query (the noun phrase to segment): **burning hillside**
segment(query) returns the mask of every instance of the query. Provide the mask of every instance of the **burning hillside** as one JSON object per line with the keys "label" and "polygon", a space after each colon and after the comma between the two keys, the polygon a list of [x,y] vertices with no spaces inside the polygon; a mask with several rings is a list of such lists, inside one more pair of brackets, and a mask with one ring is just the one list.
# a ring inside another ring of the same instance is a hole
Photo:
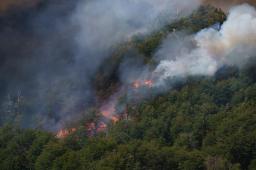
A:
{"label": "burning hillside", "polygon": [[[0,0],[0,7],[0,170],[49,170],[53,169],[78,170],[91,169],[95,170],[136,169],[165,170],[169,169],[178,170],[256,170],[256,104],[256,14],[255,1],[229,0],[225,1],[215,0],[71,0]],[[240,4],[246,1],[250,4]]]}
{"label": "burning hillside", "polygon": [[133,88],[138,89],[142,87],[146,87],[149,88],[153,87],[153,81],[151,80],[137,80],[132,83]]}
{"label": "burning hillside", "polygon": [[[161,0],[161,4],[155,0],[129,1],[109,0],[83,1],[79,0],[70,1],[60,0],[33,1],[29,0],[11,1],[0,1],[0,7],[4,15],[0,15],[0,53],[1,67],[0,78],[1,82],[0,91],[0,103],[2,112],[0,124],[11,123],[18,123],[21,127],[43,129],[54,132],[64,128],[66,124],[79,121],[88,108],[97,107],[97,110],[101,110],[102,101],[108,103],[108,98],[116,93],[118,88],[124,88],[128,95],[127,100],[139,100],[145,97],[148,87],[151,91],[159,81],[151,78],[150,74],[141,77],[140,73],[127,79],[124,74],[124,67],[121,66],[125,59],[140,59],[146,62],[142,66],[132,69],[130,65],[126,65],[127,73],[143,69],[147,62],[155,60],[154,53],[165,37],[151,36],[155,33],[161,33],[165,31],[165,26],[188,16],[202,4],[197,0],[190,1],[184,0]],[[212,18],[211,24],[223,17],[224,13],[207,8]],[[103,111],[103,119],[110,119],[114,122],[118,120],[118,114],[113,117],[111,108],[110,111]],[[105,68],[100,75],[102,82],[94,82],[94,78],[99,71],[103,64]],[[194,18],[199,19],[203,16],[208,16],[204,13]],[[170,28],[164,34],[169,34],[174,28]],[[144,53],[142,49],[152,51],[152,53]],[[120,51],[116,50],[120,46],[126,46]],[[181,22],[174,26],[179,30],[177,26],[185,24]],[[126,47],[128,42],[130,50]],[[118,108],[117,114],[122,109]],[[104,99],[98,100],[104,95]],[[135,52],[130,55],[130,51]],[[204,26],[199,25],[200,29]],[[151,45],[155,47],[154,51]],[[100,89],[95,87],[99,85]]]}
{"label": "burning hillside", "polygon": [[[183,35],[183,39],[178,37],[177,32],[171,32],[169,36],[164,41],[156,54],[161,55],[157,65],[154,70],[150,70],[142,68],[130,67],[136,70],[133,74],[128,74],[127,79],[130,79],[124,81],[119,90],[109,97],[107,101],[103,102],[99,108],[100,118],[95,122],[88,122],[85,126],[88,136],[92,136],[100,132],[106,131],[109,123],[115,123],[119,121],[123,114],[127,103],[134,101],[138,103],[145,98],[150,91],[156,91],[154,95],[160,92],[163,93],[165,89],[171,89],[172,87],[168,87],[168,81],[176,81],[177,78],[184,79],[188,76],[193,76],[200,75],[211,76],[215,74],[218,69],[225,65],[243,67],[243,63],[254,56],[256,40],[255,42],[256,33],[255,30],[256,10],[252,7],[248,5],[241,5],[231,9],[228,17],[219,30],[214,29],[210,27],[204,29],[193,35]],[[61,130],[56,136],[61,138],[64,137],[71,133],[76,132],[73,128],[70,130]],[[122,96],[128,96],[126,102],[121,107],[119,101]],[[238,56],[238,54],[242,55],[244,56]],[[151,78],[153,74],[154,79]]]}
{"label": "burning hillside", "polygon": [[[98,133],[104,132],[107,130],[109,122],[114,124],[125,117],[126,117],[125,109],[125,105],[120,109],[119,103],[118,103],[120,98],[124,96],[128,91],[124,90],[126,89],[133,90],[131,91],[136,91],[142,88],[147,88],[147,90],[150,90],[153,86],[153,81],[151,80],[146,80],[138,81],[140,80],[135,80],[135,81],[125,88],[121,88],[121,90],[120,90],[112,96],[105,102],[104,101],[99,110],[100,114],[100,117],[94,122],[88,122],[84,125],[84,129],[86,130],[88,136],[90,137],[94,136]],[[56,137],[62,139],[76,132],[78,130],[75,128],[71,128],[67,129],[62,129],[57,132]],[[137,96],[133,96],[136,97],[137,99]]]}
{"label": "burning hillside", "polygon": [[[254,32],[255,9],[248,5],[242,5],[231,9],[229,16],[224,23],[225,14],[220,10],[207,6],[202,6],[201,0],[162,0],[161,3],[155,0],[129,1],[122,2],[118,0],[74,1],[37,1],[23,0],[18,2],[10,1],[1,1],[0,7],[3,12],[11,10],[17,11],[8,13],[0,16],[0,33],[1,71],[0,102],[3,115],[0,121],[1,125],[6,123],[18,123],[21,127],[45,129],[54,132],[65,128],[65,124],[79,121],[88,108],[96,107],[101,116],[100,120],[84,125],[90,129],[106,129],[108,123],[119,121],[127,103],[139,103],[145,99],[159,95],[172,88],[172,84],[179,79],[185,79],[189,76],[212,76],[220,68],[225,65],[242,67],[243,63],[253,56],[255,43]],[[219,31],[211,29],[211,25],[217,23],[223,24]],[[72,129],[60,131],[60,137],[73,131]],[[100,82],[94,81],[95,74],[100,74]],[[20,16],[15,14],[22,8]],[[120,107],[120,98],[124,98],[123,102]],[[105,97],[102,100],[100,93]],[[51,28],[45,27],[52,24]],[[100,84],[98,89],[95,84]],[[240,57],[241,53],[246,55]]]}

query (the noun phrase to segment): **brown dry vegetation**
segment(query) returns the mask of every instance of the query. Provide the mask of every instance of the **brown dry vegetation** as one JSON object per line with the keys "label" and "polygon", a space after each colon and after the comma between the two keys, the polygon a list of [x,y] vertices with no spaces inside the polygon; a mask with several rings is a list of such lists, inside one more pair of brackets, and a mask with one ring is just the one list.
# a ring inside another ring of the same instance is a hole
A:
{"label": "brown dry vegetation", "polygon": [[203,3],[210,4],[215,6],[219,8],[221,8],[226,11],[231,7],[235,5],[241,4],[243,3],[247,3],[252,5],[256,5],[256,0],[202,0]]}

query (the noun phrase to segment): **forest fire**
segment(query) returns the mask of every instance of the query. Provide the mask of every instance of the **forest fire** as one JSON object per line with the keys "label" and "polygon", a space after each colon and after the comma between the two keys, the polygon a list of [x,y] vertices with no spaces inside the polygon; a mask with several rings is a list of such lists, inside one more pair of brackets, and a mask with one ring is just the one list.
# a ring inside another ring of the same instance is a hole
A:
{"label": "forest fire", "polygon": [[[84,127],[87,133],[87,135],[91,137],[98,133],[106,131],[108,126],[107,124],[110,122],[113,123],[117,123],[121,118],[122,117],[117,114],[116,108],[118,104],[118,100],[121,95],[122,97],[124,91],[122,90],[119,91],[119,92],[112,96],[111,96],[109,100],[100,107],[100,113],[101,117],[98,121],[86,123],[85,127]],[[152,88],[154,84],[153,80],[147,79],[145,80],[137,80],[132,83],[132,88],[134,89],[147,88]],[[56,137],[61,139],[64,138],[77,131],[77,129],[76,128],[73,128],[69,129],[63,129],[58,132],[56,136]]]}
{"label": "forest fire", "polygon": [[91,123],[87,123],[85,127],[86,128],[87,136],[90,137],[91,137],[98,133],[103,132],[107,129],[107,124],[102,121],[98,123],[93,122]]}
{"label": "forest fire", "polygon": [[[103,105],[100,110],[100,113],[102,117],[98,122],[90,122],[86,124],[84,128],[85,128],[86,131],[88,136],[91,137],[98,133],[103,132],[107,130],[107,124],[110,120],[113,123],[115,123],[119,121],[120,119],[120,117],[116,115],[116,111],[115,109],[117,100],[113,100],[113,101]],[[68,136],[73,133],[77,131],[77,129],[76,128],[72,128],[70,129],[62,129],[57,133],[56,137],[60,139],[66,138]]]}
{"label": "forest fire", "polygon": [[152,88],[154,84],[153,81],[154,80],[141,80],[143,81],[139,80],[137,80],[132,83],[132,87],[135,89],[138,89],[143,87]]}
{"label": "forest fire", "polygon": [[120,96],[116,95],[118,96],[113,96],[113,97],[110,101],[103,105],[100,109],[101,115],[105,118],[103,119],[110,120],[114,123],[118,121],[119,121],[119,117],[116,114],[116,108],[118,101],[118,97]]}
{"label": "forest fire", "polygon": [[77,131],[77,129],[76,128],[72,128],[70,129],[62,129],[57,133],[56,137],[61,139],[64,138],[65,138],[71,134]]}
{"label": "forest fire", "polygon": [[151,80],[145,80],[144,83],[144,85],[150,88],[153,86],[153,81]]}
{"label": "forest fire", "polygon": [[113,115],[115,112],[115,103],[110,103],[106,105],[105,105],[100,109],[101,111],[102,116],[107,119],[112,119]]}
{"label": "forest fire", "polygon": [[104,132],[107,128],[107,124],[103,122],[101,122],[98,124],[98,128],[97,126],[96,132]]}

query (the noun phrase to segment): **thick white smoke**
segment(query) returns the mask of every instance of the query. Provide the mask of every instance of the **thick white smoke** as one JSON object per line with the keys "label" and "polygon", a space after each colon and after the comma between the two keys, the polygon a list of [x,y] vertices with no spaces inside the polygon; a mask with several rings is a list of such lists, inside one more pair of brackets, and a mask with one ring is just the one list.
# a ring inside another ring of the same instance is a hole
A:
{"label": "thick white smoke", "polygon": [[[255,57],[256,47],[256,10],[251,6],[245,4],[243,5],[237,6],[231,9],[228,17],[219,31],[212,28],[208,28],[201,31],[192,37],[187,36],[186,38],[181,39],[176,33],[172,33],[163,43],[156,55],[162,59],[153,74],[160,76],[159,77],[158,85],[163,83],[167,79],[178,77],[185,77],[191,75],[213,75],[217,70],[219,68],[224,65],[232,65],[241,66],[251,57]],[[191,47],[190,42],[194,43],[196,47]],[[175,39],[172,37],[178,37]]]}
{"label": "thick white smoke", "polygon": [[119,0],[91,0],[87,1],[84,1],[78,4],[78,8],[73,17],[73,22],[80,27],[77,38],[78,44],[82,49],[81,53],[92,54],[97,54],[102,53],[106,54],[107,50],[115,45],[124,41],[128,41],[131,37],[137,34],[144,34],[149,33],[165,24],[170,22],[180,17],[188,15],[200,5],[199,0],[127,0],[123,1]]}
{"label": "thick white smoke", "polygon": [[[112,54],[112,49],[120,43],[127,42],[133,36],[137,34],[146,34],[163,26],[164,24],[169,23],[176,19],[189,14],[200,5],[198,0],[79,0],[75,2],[69,2],[76,5],[75,10],[69,15],[65,19],[64,23],[56,23],[58,26],[57,39],[50,39],[50,46],[47,40],[47,48],[42,49],[48,53],[53,53],[48,61],[57,60],[64,57],[62,53],[58,53],[60,49],[67,49],[71,48],[71,62],[67,62],[68,64],[60,68],[53,68],[53,72],[43,70],[42,75],[38,78],[41,89],[39,93],[42,94],[42,103],[52,103],[44,98],[49,98],[59,102],[61,106],[54,106],[52,110],[59,115],[53,117],[52,122],[47,118],[45,122],[50,127],[54,124],[57,129],[66,123],[80,118],[80,111],[95,101],[94,89],[91,81],[95,76],[96,73],[104,60]],[[54,77],[47,81],[43,77],[48,77]],[[47,13],[46,19],[53,16]],[[51,76],[55,73],[59,73],[55,76]],[[46,107],[42,107],[42,113]],[[49,97],[45,95],[50,93]]]}

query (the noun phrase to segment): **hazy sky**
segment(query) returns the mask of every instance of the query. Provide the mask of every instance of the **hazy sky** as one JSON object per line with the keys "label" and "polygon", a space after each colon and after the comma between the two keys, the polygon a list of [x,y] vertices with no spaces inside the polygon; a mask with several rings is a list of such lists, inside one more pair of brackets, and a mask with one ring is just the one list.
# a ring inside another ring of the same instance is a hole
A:
{"label": "hazy sky", "polygon": [[22,8],[31,7],[37,4],[38,4],[38,2],[42,1],[40,0],[1,0],[0,3],[0,13],[1,13],[5,12],[9,10],[13,7],[14,8]]}
{"label": "hazy sky", "polygon": [[[6,12],[8,10],[13,7],[18,8],[24,8],[33,6],[37,4],[41,1],[46,1],[44,0],[1,0],[0,3],[0,13],[2,12]],[[245,3],[256,4],[256,0],[201,0],[204,2],[210,3],[215,5],[224,9],[226,9],[236,4]]]}

